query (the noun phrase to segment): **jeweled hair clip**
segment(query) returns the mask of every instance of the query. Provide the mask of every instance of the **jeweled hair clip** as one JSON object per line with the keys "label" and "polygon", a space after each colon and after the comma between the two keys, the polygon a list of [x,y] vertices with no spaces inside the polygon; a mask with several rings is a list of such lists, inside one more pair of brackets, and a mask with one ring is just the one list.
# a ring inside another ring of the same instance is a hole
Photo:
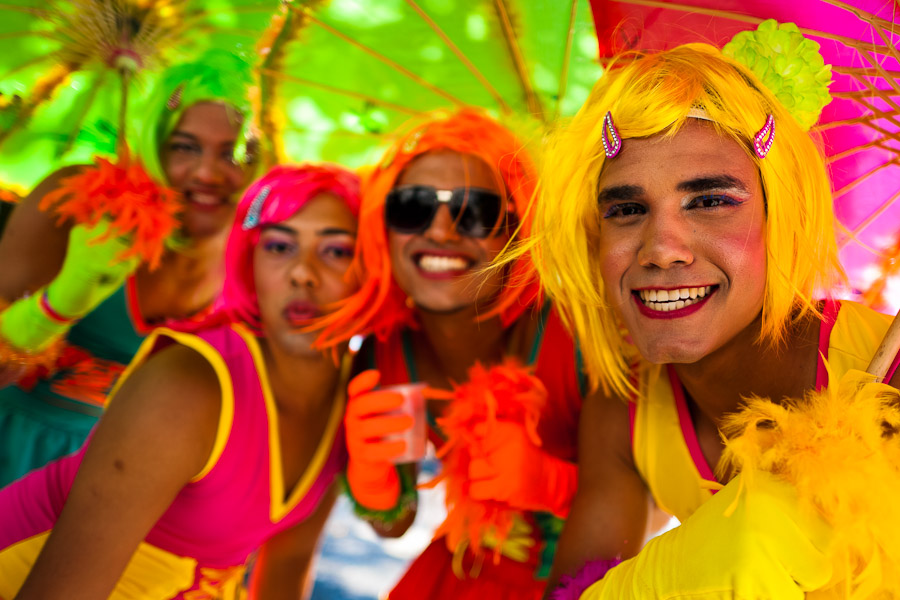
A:
{"label": "jeweled hair clip", "polygon": [[242,223],[242,230],[246,231],[254,228],[259,225],[260,221],[261,211],[265,201],[271,191],[271,187],[266,184],[259,192],[253,200]]}
{"label": "jeweled hair clip", "polygon": [[753,148],[758,158],[763,159],[766,157],[772,146],[775,137],[774,118],[772,114],[769,114],[763,127],[754,135],[753,142]]}
{"label": "jeweled hair clip", "polygon": [[603,120],[601,139],[607,158],[614,158],[620,152],[622,145],[621,137],[618,132],[612,119],[611,112],[608,111]]}

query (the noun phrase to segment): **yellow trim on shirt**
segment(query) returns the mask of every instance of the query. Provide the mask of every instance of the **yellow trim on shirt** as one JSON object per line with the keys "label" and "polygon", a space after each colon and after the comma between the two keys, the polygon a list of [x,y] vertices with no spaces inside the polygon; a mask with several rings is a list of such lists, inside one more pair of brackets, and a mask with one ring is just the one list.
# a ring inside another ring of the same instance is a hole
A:
{"label": "yellow trim on shirt", "polygon": [[214,369],[221,388],[221,407],[214,445],[209,457],[201,470],[189,481],[193,483],[199,481],[209,473],[220,458],[231,432],[234,416],[234,395],[232,379],[224,360],[220,353],[210,344],[198,336],[162,327],[154,330],[143,342],[132,360],[111,391],[109,401],[111,402],[120,387],[136,368],[146,360],[161,336],[170,338],[179,344],[194,350],[206,359]]}
{"label": "yellow trim on shirt", "polygon": [[[121,575],[109,598],[111,600],[143,600],[172,598],[193,586],[197,563],[195,559],[176,555],[142,541],[138,546]],[[0,551],[0,597],[12,599],[17,594],[31,570],[46,542],[50,531],[27,538]]]}
{"label": "yellow trim on shirt", "polygon": [[253,359],[259,376],[269,422],[270,470],[270,518],[274,524],[284,518],[305,496],[320,473],[330,453],[335,435],[342,420],[345,401],[346,385],[352,360],[348,352],[343,358],[335,397],[325,430],[309,464],[288,498],[284,501],[285,495],[278,414],[277,406],[272,393],[264,358],[255,335],[242,325],[234,325],[233,328],[245,341]]}

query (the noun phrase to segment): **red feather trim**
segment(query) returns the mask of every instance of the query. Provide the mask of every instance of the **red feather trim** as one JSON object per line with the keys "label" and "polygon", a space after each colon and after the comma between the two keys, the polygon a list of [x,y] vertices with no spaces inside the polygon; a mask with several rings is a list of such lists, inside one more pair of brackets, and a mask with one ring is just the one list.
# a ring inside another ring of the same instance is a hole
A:
{"label": "red feather trim", "polygon": [[110,227],[107,235],[131,236],[131,248],[122,255],[121,260],[136,255],[153,269],[158,265],[164,249],[165,241],[180,223],[176,217],[181,208],[177,192],[159,185],[150,177],[138,161],[132,161],[125,155],[117,165],[98,156],[95,165],[61,181],[60,187],[45,196],[40,203],[41,210],[54,210],[61,222],[71,218],[77,223],[91,226],[96,224],[102,219],[109,219]]}
{"label": "red feather trim", "polygon": [[519,511],[503,501],[491,500],[483,501],[470,498],[468,473],[471,461],[483,455],[481,441],[492,437],[498,421],[513,422],[521,425],[535,444],[540,445],[537,427],[542,409],[546,402],[547,392],[542,382],[516,360],[509,358],[502,364],[487,369],[478,363],[469,369],[469,381],[454,388],[448,412],[436,421],[448,440],[438,453],[443,463],[441,475],[427,485],[446,480],[446,495],[447,517],[436,533],[446,536],[448,547],[453,552],[466,547],[477,555],[482,549],[484,536],[489,535],[494,541],[494,561],[499,561],[501,547],[509,535],[514,523],[514,517]]}

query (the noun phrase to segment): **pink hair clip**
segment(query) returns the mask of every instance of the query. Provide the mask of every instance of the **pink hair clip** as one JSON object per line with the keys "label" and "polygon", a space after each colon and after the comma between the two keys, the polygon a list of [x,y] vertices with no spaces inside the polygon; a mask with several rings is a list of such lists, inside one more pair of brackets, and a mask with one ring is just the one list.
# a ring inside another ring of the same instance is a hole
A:
{"label": "pink hair clip", "polygon": [[764,125],[755,135],[753,141],[754,150],[758,158],[763,159],[766,157],[774,141],[775,134],[774,123],[774,118],[772,114],[769,114]]}
{"label": "pink hair clip", "polygon": [[608,110],[604,118],[601,135],[601,139],[607,158],[614,158],[620,152],[622,145],[622,140],[613,122],[611,114]]}

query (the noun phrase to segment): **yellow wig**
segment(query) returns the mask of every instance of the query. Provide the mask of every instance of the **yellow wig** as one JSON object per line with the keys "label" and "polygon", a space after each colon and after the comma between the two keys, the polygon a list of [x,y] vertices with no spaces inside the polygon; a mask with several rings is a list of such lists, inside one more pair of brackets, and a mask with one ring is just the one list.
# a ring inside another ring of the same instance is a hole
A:
{"label": "yellow wig", "polygon": [[[644,138],[656,135],[674,136],[689,117],[692,107],[702,105],[719,134],[732,139],[744,148],[759,170],[767,205],[767,280],[762,316],[762,340],[775,343],[782,339],[789,322],[817,309],[812,295],[831,286],[843,274],[838,261],[830,184],[820,149],[780,102],[749,70],[707,44],[691,44],[654,54],[631,53],[618,58],[596,85],[581,111],[552,138],[545,164],[541,201],[534,204],[533,237],[515,251],[515,257],[530,252],[545,291],[554,299],[578,338],[592,383],[625,394],[631,389],[627,368],[635,353],[624,340],[616,317],[606,300],[596,249],[600,218],[597,202],[598,181],[607,158],[601,141],[604,115],[609,111],[626,146],[629,138]],[[774,116],[777,138],[766,158],[758,159],[752,149],[753,136],[764,124],[769,113]]]}

